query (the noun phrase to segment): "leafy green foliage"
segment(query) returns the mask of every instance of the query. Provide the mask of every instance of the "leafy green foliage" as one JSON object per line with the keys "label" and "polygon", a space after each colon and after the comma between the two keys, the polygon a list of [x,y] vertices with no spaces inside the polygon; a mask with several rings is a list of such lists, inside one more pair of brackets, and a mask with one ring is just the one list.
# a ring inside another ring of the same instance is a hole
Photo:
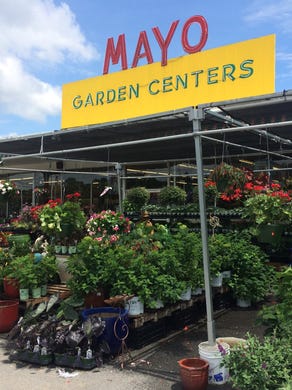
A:
{"label": "leafy green foliage", "polygon": [[186,199],[186,192],[182,189],[179,187],[174,186],[172,187],[163,187],[160,192],[158,198],[160,204],[163,205],[181,205],[185,203]]}
{"label": "leafy green foliage", "polygon": [[287,202],[286,198],[282,198],[279,196],[272,196],[269,194],[258,194],[245,200],[243,209],[242,216],[249,219],[254,223],[258,225],[281,222],[288,223],[292,220],[292,206],[291,202]]}
{"label": "leafy green foliage", "polygon": [[228,282],[236,298],[249,299],[253,302],[256,302],[264,298],[273,287],[275,274],[274,269],[267,264],[268,258],[265,252],[258,246],[252,243],[249,235],[238,234],[230,236],[233,237],[233,242],[231,250],[231,257],[232,261],[230,265],[231,273],[231,277]]}
{"label": "leafy green foliage", "polygon": [[291,309],[292,295],[292,267],[288,267],[281,272],[277,272],[277,283],[275,283],[275,297],[276,301],[272,304],[267,305],[263,306],[259,314],[258,321],[266,326],[267,326],[267,333],[275,332],[273,331],[276,330],[278,335],[285,337],[289,336],[292,340],[292,313]]}
{"label": "leafy green foliage", "polygon": [[290,379],[292,374],[292,362],[291,339],[281,339],[274,335],[270,337],[266,337],[261,342],[256,336],[248,335],[246,345],[240,345],[236,346],[232,349],[230,354],[224,356],[223,361],[224,366],[229,368],[230,378],[233,386],[242,390],[273,390],[286,385]]}
{"label": "leafy green foliage", "polygon": [[136,187],[129,189],[127,192],[126,201],[123,206],[126,206],[126,211],[133,210],[138,211],[149,202],[150,196],[150,192],[144,187]]}
{"label": "leafy green foliage", "polygon": [[99,244],[99,242],[88,236],[82,239],[78,245],[77,254],[70,256],[67,263],[68,269],[72,276],[72,277],[67,283],[69,288],[78,296],[83,296],[87,293],[97,291],[100,287],[103,280],[103,275],[107,258],[107,248]]}

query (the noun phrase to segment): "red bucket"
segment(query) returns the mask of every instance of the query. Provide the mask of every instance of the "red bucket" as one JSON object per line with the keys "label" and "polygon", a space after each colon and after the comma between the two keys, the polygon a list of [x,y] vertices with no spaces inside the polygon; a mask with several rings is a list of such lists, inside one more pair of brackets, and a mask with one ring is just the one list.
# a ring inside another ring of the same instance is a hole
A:
{"label": "red bucket", "polygon": [[19,301],[17,300],[0,300],[0,333],[2,333],[9,332],[17,322],[18,320]]}
{"label": "red bucket", "polygon": [[7,297],[12,298],[18,298],[19,296],[19,284],[17,280],[18,279],[4,277],[3,282],[4,292]]}

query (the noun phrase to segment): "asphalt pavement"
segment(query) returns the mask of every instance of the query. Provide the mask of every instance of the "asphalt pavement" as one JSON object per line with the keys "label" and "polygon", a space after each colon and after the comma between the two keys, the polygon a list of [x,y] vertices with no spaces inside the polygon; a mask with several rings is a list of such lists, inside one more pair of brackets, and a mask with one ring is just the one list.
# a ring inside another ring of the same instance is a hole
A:
{"label": "asphalt pavement", "polygon": [[[66,389],[79,390],[83,389],[90,390],[125,390],[182,390],[179,371],[178,360],[185,358],[199,356],[198,347],[199,343],[207,340],[206,324],[203,319],[200,322],[181,329],[156,342],[139,349],[125,351],[124,355],[115,360],[105,361],[102,367],[87,371],[64,369],[52,365],[43,367],[12,360],[7,345],[5,334],[0,335],[0,389],[21,390],[60,390]],[[216,337],[232,337],[245,338],[247,331],[262,337],[264,328],[255,324],[257,309],[242,309],[232,308],[215,313]],[[232,388],[230,384],[226,383],[221,385],[208,385],[208,390],[215,389],[228,390]]]}

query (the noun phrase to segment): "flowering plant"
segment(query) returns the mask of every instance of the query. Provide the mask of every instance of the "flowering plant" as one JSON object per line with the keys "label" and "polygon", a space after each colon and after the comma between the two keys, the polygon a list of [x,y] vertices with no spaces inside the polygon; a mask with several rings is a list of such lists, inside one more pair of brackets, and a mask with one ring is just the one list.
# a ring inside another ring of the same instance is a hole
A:
{"label": "flowering plant", "polygon": [[52,235],[54,236],[60,232],[61,232],[61,217],[62,211],[61,206],[61,202],[60,198],[55,200],[49,200],[47,204],[45,204],[41,211],[39,216],[41,224],[41,229],[45,234]]}
{"label": "flowering plant", "polygon": [[39,227],[40,223],[39,215],[43,207],[43,205],[37,206],[33,206],[25,205],[20,212],[19,216],[12,223],[18,227],[22,227],[35,230]]}
{"label": "flowering plant", "polygon": [[8,196],[15,193],[18,194],[19,192],[16,187],[15,183],[11,182],[7,180],[0,180],[0,195],[4,196]]}
{"label": "flowering plant", "polygon": [[76,193],[68,194],[66,195],[66,199],[71,201],[72,202],[78,202],[81,196],[82,195],[78,192],[74,192]]}
{"label": "flowering plant", "polygon": [[247,217],[258,225],[270,223],[284,222],[289,223],[292,219],[292,209],[291,198],[288,192],[282,190],[280,184],[272,182],[270,185],[255,185],[251,183],[246,183],[249,184],[248,190],[251,196],[247,198],[244,202],[243,217]]}
{"label": "flowering plant", "polygon": [[104,210],[99,213],[95,213],[91,215],[86,224],[86,228],[89,235],[94,238],[101,243],[113,243],[119,240],[121,234],[126,234],[130,232],[131,228],[131,223],[129,219],[125,217],[122,213],[109,210]]}
{"label": "flowering plant", "polygon": [[36,195],[40,195],[45,194],[49,191],[45,188],[39,187],[35,187],[33,190],[33,191]]}
{"label": "flowering plant", "polygon": [[42,209],[39,216],[41,223],[41,228],[44,233],[54,237],[58,239],[67,240],[72,239],[76,239],[76,236],[81,233],[85,226],[86,218],[85,214],[81,209],[79,202],[75,201],[77,197],[73,194],[72,196],[67,195],[66,200],[63,204],[60,199],[53,200],[49,200],[48,202]]}
{"label": "flowering plant", "polygon": [[232,386],[244,390],[266,390],[279,389],[286,385],[288,386],[291,379],[292,370],[291,369],[291,349],[286,347],[291,340],[285,338],[281,339],[274,335],[270,337],[265,337],[262,341],[256,336],[247,333],[246,343],[235,345],[230,354],[224,355],[223,360],[223,365],[229,369],[230,379]]}

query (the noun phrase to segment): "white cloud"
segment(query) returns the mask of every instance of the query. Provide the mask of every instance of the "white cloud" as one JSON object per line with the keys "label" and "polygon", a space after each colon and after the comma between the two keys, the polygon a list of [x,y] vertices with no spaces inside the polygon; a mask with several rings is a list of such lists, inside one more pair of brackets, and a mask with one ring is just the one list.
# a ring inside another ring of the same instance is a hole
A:
{"label": "white cloud", "polygon": [[1,93],[0,97],[1,107],[1,111],[9,114],[13,114],[22,117],[22,118],[34,120],[40,122],[44,122],[47,115],[55,115],[59,112],[61,105],[61,88],[52,86],[38,79],[24,70],[20,60],[14,57],[1,58],[0,67],[0,85]]}
{"label": "white cloud", "polygon": [[0,52],[4,51],[12,53],[23,59],[35,58],[44,61],[57,63],[63,61],[66,56],[81,60],[90,60],[96,57],[97,53],[94,47],[89,43],[87,43],[85,38],[81,32],[74,15],[71,11],[67,4],[63,3],[59,6],[55,5],[53,0],[16,0],[12,1],[0,0],[1,9],[0,18],[1,31],[0,42]]}
{"label": "white cloud", "polygon": [[66,60],[78,62],[89,61],[99,56],[93,45],[86,41],[73,14],[67,4],[61,3],[58,7],[53,0],[0,0],[0,23],[1,27],[0,42],[0,87],[1,91],[0,100],[1,112],[5,114],[13,114],[23,118],[39,122],[44,122],[48,116],[60,114],[61,106],[61,87],[52,85],[30,72],[29,68],[36,68],[36,62],[40,68],[48,64],[61,66]]}
{"label": "white cloud", "polygon": [[276,1],[272,0],[255,0],[248,9],[248,13],[245,18],[246,21],[254,23],[267,23],[271,25],[276,25],[281,28],[281,31],[287,33],[292,33],[292,25],[291,21],[292,15],[292,0],[280,0]]}

